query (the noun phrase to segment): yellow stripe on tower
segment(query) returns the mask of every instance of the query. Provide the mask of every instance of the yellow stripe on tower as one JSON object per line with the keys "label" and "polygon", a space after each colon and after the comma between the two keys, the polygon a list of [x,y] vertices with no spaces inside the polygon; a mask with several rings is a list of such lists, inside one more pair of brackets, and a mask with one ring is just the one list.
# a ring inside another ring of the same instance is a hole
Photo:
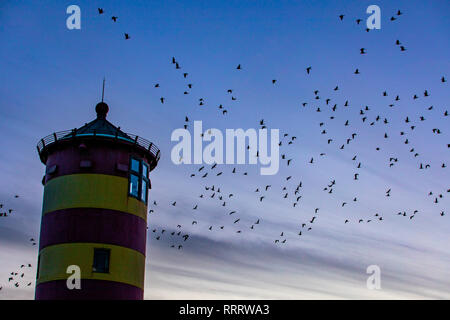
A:
{"label": "yellow stripe on tower", "polygon": [[147,215],[147,208],[144,202],[128,196],[128,179],[123,177],[100,174],[74,174],[57,177],[51,180],[45,185],[44,191],[43,214],[57,210],[75,208],[102,208],[115,210],[137,215],[146,221]]}
{"label": "yellow stripe on tower", "polygon": [[[68,243],[66,244],[52,245],[41,250],[40,255],[39,277],[36,284],[57,280],[66,280],[71,275],[66,273],[68,266],[73,265],[79,266],[81,270],[81,279],[104,280],[123,283],[135,286],[144,289],[145,256],[137,251],[127,248],[119,246],[93,243]],[[110,260],[109,273],[99,273],[93,272],[94,248],[101,248],[110,249]]]}

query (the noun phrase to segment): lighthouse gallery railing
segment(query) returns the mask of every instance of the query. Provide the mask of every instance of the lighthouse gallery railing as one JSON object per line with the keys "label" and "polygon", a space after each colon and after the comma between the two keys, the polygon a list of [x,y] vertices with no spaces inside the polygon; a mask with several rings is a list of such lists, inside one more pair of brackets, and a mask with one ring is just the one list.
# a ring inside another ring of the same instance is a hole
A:
{"label": "lighthouse gallery railing", "polygon": [[155,158],[158,163],[160,156],[160,152],[159,148],[149,141],[143,138],[136,135],[127,133],[125,137],[117,135],[102,134],[90,133],[77,133],[76,129],[63,131],[56,132],[45,137],[40,140],[37,145],[37,150],[40,156],[43,149],[48,146],[56,142],[77,137],[90,136],[107,137],[121,140],[129,142],[137,145],[149,151]]}

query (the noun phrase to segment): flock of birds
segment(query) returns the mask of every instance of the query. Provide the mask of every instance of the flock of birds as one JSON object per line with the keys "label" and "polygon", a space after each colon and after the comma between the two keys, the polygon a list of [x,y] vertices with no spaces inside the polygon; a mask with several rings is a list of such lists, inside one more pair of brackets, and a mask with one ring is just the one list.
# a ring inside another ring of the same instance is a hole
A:
{"label": "flock of birds", "polygon": [[[10,272],[8,276],[7,283],[13,283],[13,288],[26,287],[30,287],[33,282],[28,281],[25,276],[28,274],[28,270],[33,278],[35,274],[31,263],[27,263],[25,264],[21,264],[17,269]],[[7,218],[16,213],[13,208],[5,208],[5,204],[0,203],[0,217]],[[29,238],[29,242],[32,246],[36,246],[36,242],[34,238]],[[18,194],[14,195],[14,199],[19,199],[20,197]],[[0,284],[0,291],[4,290],[3,289],[3,285]]]}
{"label": "flock of birds", "polygon": [[[13,213],[14,209],[12,208],[4,208],[4,204],[2,203],[0,203],[0,217],[7,217]],[[14,198],[19,198],[19,195],[15,195]]]}
{"label": "flock of birds", "polygon": [[[98,8],[97,11],[98,9],[98,14],[101,15],[105,14],[105,12],[103,8]],[[118,18],[118,16],[113,15],[112,17],[111,15],[111,20],[115,23],[117,22]],[[128,33],[124,33],[124,39],[126,40],[130,39],[130,35]]]}
{"label": "flock of birds", "polygon": [[[24,287],[29,287],[31,286],[33,282],[28,281],[24,281],[24,277],[26,274],[26,270],[31,271],[31,276],[35,276],[34,271],[32,267],[32,264],[23,264],[19,266],[17,270],[10,272],[8,279],[8,284],[9,282],[13,283],[13,284],[15,288]],[[0,290],[2,290],[4,286],[0,286]]]}
{"label": "flock of birds", "polygon": [[[347,100],[340,105],[331,98],[331,93],[341,90],[337,84],[329,93],[330,97],[323,98],[320,89],[314,90],[311,101],[303,101],[300,107],[306,109],[314,104],[315,111],[324,115],[319,124],[319,132],[330,146],[334,144],[338,150],[343,150],[350,144],[358,138],[360,132],[355,131],[358,124],[354,124],[355,129],[345,140],[338,142],[327,132],[326,121],[336,121],[336,113],[341,117],[344,112],[348,118],[343,121],[342,126],[347,127],[352,126],[350,120],[352,113],[356,113],[360,118],[362,124],[370,127],[379,125],[385,127],[385,131],[379,141],[381,145],[383,141],[389,140],[394,133],[389,132],[391,123],[389,119],[381,114],[374,114],[371,107],[365,105],[358,110],[351,107],[351,103]],[[224,192],[223,187],[219,185],[218,181],[226,172],[215,163],[211,165],[202,165],[189,174],[189,178],[210,179],[215,181],[207,182],[202,186],[204,190],[198,197],[201,201],[213,200],[218,207],[224,208],[224,215],[229,216],[229,225],[233,227],[233,231],[239,234],[249,230],[254,230],[256,226],[260,224],[261,218],[243,225],[237,208],[232,205],[236,192],[232,191]],[[269,193],[278,193],[281,188],[280,198],[289,200],[292,207],[298,207],[302,197],[303,182],[290,175],[285,177],[280,189],[275,189],[269,184],[254,187],[255,201],[264,202]],[[404,139],[404,143],[408,148],[412,158],[418,160],[417,164],[418,170],[428,170],[432,165],[422,158],[409,135],[426,119],[425,115],[421,115],[417,118],[413,115],[406,115],[404,122],[409,126],[408,131],[400,130],[396,133]],[[294,135],[284,133],[279,143],[282,158],[288,168],[295,159],[288,149],[298,138]],[[370,216],[353,219],[349,217],[343,219],[342,224],[381,222],[385,220],[383,214],[375,211]],[[299,224],[297,236],[301,236],[306,232],[312,230],[313,223],[317,221],[320,208],[315,208],[310,217]],[[398,94],[391,94],[385,91],[380,94],[385,97],[389,108],[393,108],[401,99]],[[360,178],[360,170],[363,166],[356,153],[351,159],[355,162],[353,178],[356,184]],[[331,196],[338,186],[336,179],[330,178],[330,183],[323,187],[323,191]],[[286,232],[282,231],[273,241],[276,245],[287,243]],[[185,79],[189,73],[183,71],[178,60],[173,56],[171,62]],[[395,214],[412,219],[420,212],[417,208],[408,213],[404,211]],[[189,238],[189,234],[180,232],[181,225],[177,224],[178,231],[168,232],[170,236],[182,236],[185,241]],[[390,168],[398,165],[400,157],[391,155],[386,165]],[[350,199],[339,202],[339,206],[343,208],[359,200],[356,195]],[[211,225],[203,224],[209,231],[226,229],[226,224]],[[152,231],[156,240],[161,240],[167,228],[158,231],[155,227]],[[319,158],[326,156],[324,151],[315,156],[311,157],[307,164],[314,165]],[[246,170],[239,172],[237,167],[233,167],[228,171],[233,175],[249,175]],[[195,200],[191,208],[182,208],[195,212],[199,210],[201,203]],[[407,51],[401,41],[396,39],[395,44],[401,52]],[[182,126],[186,129],[190,126],[190,116],[186,115]],[[389,21],[396,21],[403,13],[399,9]],[[260,119],[259,123],[260,129],[267,129],[266,120]],[[233,101],[238,100],[233,94],[233,89],[225,89]],[[420,98],[420,93],[414,93],[409,98],[411,102]],[[434,197],[434,203],[438,203],[444,196],[443,192]],[[158,202],[154,201],[149,213],[155,214]],[[304,71],[308,77],[313,71],[312,66],[307,66]],[[431,95],[430,90],[424,89],[422,97],[426,98]],[[222,103],[218,107],[224,116],[227,111]],[[391,197],[392,188],[388,188],[385,192],[385,197]],[[441,128],[433,128],[432,132],[437,135],[441,134]],[[360,55],[368,54],[367,48],[360,48]],[[199,106],[205,106],[205,98],[199,98]],[[181,249],[183,245],[171,244],[170,247]],[[199,222],[195,217],[191,224],[198,226]],[[443,76],[439,79],[442,84],[448,81]],[[445,110],[441,117],[447,117],[449,111]],[[272,86],[277,84],[277,79],[271,79]],[[358,67],[353,73],[357,75],[361,74]],[[243,70],[242,66],[238,63],[236,70]],[[153,88],[160,88],[162,84],[156,83]],[[159,102],[164,103],[167,98],[161,97]],[[434,106],[430,106],[424,111],[432,111]],[[375,151],[381,151],[381,146],[375,146]],[[446,168],[446,162],[441,162],[441,168]],[[169,243],[176,242],[176,238],[170,238]],[[338,18],[343,21],[345,15],[341,14]],[[176,206],[178,201],[173,201],[170,206]],[[359,25],[362,20],[358,18],[355,22]],[[188,83],[187,87],[192,89],[192,83]],[[444,216],[446,212],[440,211],[440,216]],[[202,137],[212,132],[201,133]],[[169,210],[170,204],[163,208]],[[183,94],[190,94],[187,90]],[[429,192],[430,197],[434,192]],[[296,181],[293,185],[290,181]],[[449,193],[450,189],[445,190]]]}
{"label": "flock of birds", "polygon": [[[381,143],[374,148],[377,152],[382,150],[381,144],[396,134],[401,137],[413,160],[417,162],[417,170],[428,170],[432,166],[415,147],[411,133],[428,118],[427,112],[434,112],[435,108],[431,106],[424,109],[421,115],[408,114],[403,118],[407,129],[396,131],[390,126],[391,120],[380,112],[374,112],[370,106],[354,108],[348,99],[339,104],[332,95],[340,90],[339,84],[329,90],[317,89],[311,93],[311,99],[300,103],[299,109],[315,112],[320,118],[318,124],[318,133],[330,148],[343,151],[360,136],[362,129],[377,126],[384,128],[384,133],[377,142]],[[230,175],[245,177],[250,175],[248,171],[237,166],[231,168],[216,164],[211,165],[199,165],[188,175],[188,179],[198,179],[201,189],[189,207],[183,207],[184,212],[192,212],[193,216],[190,227],[202,227],[210,231],[218,231],[230,228],[237,234],[254,231],[264,221],[260,216],[251,221],[241,216],[238,206],[234,202],[238,193],[234,190],[227,190],[220,182],[221,176]],[[280,185],[267,184],[257,185],[251,189],[256,203],[264,203],[269,198],[277,198],[287,202],[289,207],[299,208],[303,197],[304,183],[298,178],[291,174],[280,179]],[[168,236],[169,247],[179,251],[192,236],[179,222],[170,227],[160,228],[148,227],[150,235],[158,242]],[[296,160],[292,147],[298,140],[296,135],[283,133],[279,142],[282,162],[290,169]],[[409,101],[424,100],[431,96],[431,89],[426,89],[419,93],[412,93],[410,97],[401,97],[395,93],[384,91],[379,94],[386,99],[387,108],[394,108],[399,101],[405,99]],[[194,216],[203,207],[207,208],[212,205],[222,209],[225,217],[216,224],[204,223]],[[320,218],[320,207],[316,207],[297,227],[297,237],[301,237],[312,230]],[[370,216],[354,218],[348,217],[342,218],[342,224],[380,223],[385,221],[385,215],[375,210]],[[340,117],[345,117],[339,126],[352,128],[352,133],[340,142],[329,133],[328,125],[332,122],[340,121]],[[186,87],[182,90],[184,95],[189,95],[193,85],[189,80],[189,72],[184,71],[179,60],[172,56],[170,63],[186,81]],[[174,199],[169,203],[160,205],[156,200],[149,201],[149,214],[155,214],[160,211],[164,212],[180,205],[181,201]],[[14,282],[14,287],[20,287],[25,268],[31,268],[31,264],[24,264],[17,270],[10,273],[8,282]],[[356,183],[363,178],[361,170],[364,166],[358,155],[354,154],[352,160],[354,171],[351,178]],[[330,176],[329,182],[320,190],[331,198],[339,187],[339,181]],[[434,204],[438,204],[450,189],[437,191],[431,191],[426,195],[431,198]],[[279,230],[273,240],[273,244],[286,244],[288,239],[286,230]],[[338,207],[345,208],[359,200],[355,194],[351,199],[336,199]],[[391,168],[399,165],[400,161],[397,155],[389,155],[386,160],[386,167]],[[321,158],[326,156],[326,151],[311,156],[305,165],[317,165]],[[400,211],[392,214],[412,219],[421,212],[416,208],[410,212]],[[0,217],[7,218],[15,211],[11,208],[5,209],[3,204],[0,204]],[[237,97],[232,88],[223,89],[229,96],[230,101],[236,101]],[[265,119],[255,120],[255,124],[262,129],[267,129],[268,124]],[[216,106],[220,114],[224,116],[229,112],[223,103]],[[191,124],[190,115],[185,115],[183,126],[186,130]],[[397,39],[395,44],[401,52],[407,51],[405,46]],[[197,104],[201,107],[207,106],[206,99],[199,96]],[[383,193],[388,199],[394,193],[393,188],[389,187]],[[313,66],[306,66],[304,70],[306,77],[312,74]],[[438,136],[444,131],[440,128],[434,127],[431,132]],[[390,20],[395,21],[403,14],[399,9]],[[246,72],[241,64],[236,64],[235,72]],[[367,48],[360,48],[360,55],[369,55]],[[359,123],[352,123],[351,118],[356,115],[360,118]],[[443,85],[448,81],[441,75],[438,82]],[[158,101],[162,104],[166,103],[166,97],[161,96]],[[157,82],[152,85],[156,91],[162,86]],[[357,67],[352,73],[359,76],[361,71]],[[443,161],[439,166],[444,170],[448,165]],[[270,79],[273,86],[277,86],[277,79]],[[345,14],[340,14],[338,20],[344,21]],[[119,19],[116,15],[110,18],[115,23]],[[105,11],[98,7],[98,14],[103,15]],[[35,247],[36,242],[32,237],[29,242]],[[124,39],[129,40],[131,35],[124,33]],[[443,217],[447,214],[442,210],[438,214]],[[449,117],[446,109],[441,116]],[[360,25],[362,19],[356,19],[356,24]],[[253,151],[253,156],[258,157],[258,151]],[[252,151],[250,145],[246,145],[247,150]],[[211,134],[210,130],[201,135]],[[450,148],[448,143],[445,148]],[[31,286],[30,282],[25,286]]]}

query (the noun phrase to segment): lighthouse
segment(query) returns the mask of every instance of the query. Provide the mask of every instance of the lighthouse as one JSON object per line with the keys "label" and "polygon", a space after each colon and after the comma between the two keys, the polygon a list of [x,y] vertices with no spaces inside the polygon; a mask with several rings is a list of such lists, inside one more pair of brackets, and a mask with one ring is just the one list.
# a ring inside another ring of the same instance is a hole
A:
{"label": "lighthouse", "polygon": [[[160,151],[153,143],[139,136],[124,132],[106,119],[109,109],[108,105],[102,101],[95,106],[97,118],[77,129],[54,133],[40,140],[37,149],[41,162],[45,165],[45,174],[42,180],[44,190],[35,297],[37,300],[58,299],[129,299],[138,300],[143,299],[144,288],[148,194],[151,187],[150,172],[157,166],[160,156]],[[79,288],[73,288],[69,283],[76,274],[72,274],[73,269],[79,271]]]}

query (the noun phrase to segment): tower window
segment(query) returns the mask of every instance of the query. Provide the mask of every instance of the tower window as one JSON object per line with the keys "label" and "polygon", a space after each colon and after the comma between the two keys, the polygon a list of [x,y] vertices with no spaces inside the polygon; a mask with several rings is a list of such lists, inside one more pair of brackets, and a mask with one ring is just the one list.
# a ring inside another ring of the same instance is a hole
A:
{"label": "tower window", "polygon": [[149,183],[149,166],[143,161],[137,158],[131,157],[130,161],[129,188],[129,195],[138,199],[146,203],[147,203]]}
{"label": "tower window", "polygon": [[149,176],[149,169],[148,165],[144,162],[143,163],[143,174],[144,178],[148,178],[147,179],[149,178],[148,174]]}
{"label": "tower window", "polygon": [[131,158],[130,170],[139,173],[140,169],[140,161],[134,158]]}
{"label": "tower window", "polygon": [[145,202],[147,201],[147,196],[148,186],[146,181],[144,180],[142,181],[141,196],[141,200]]}
{"label": "tower window", "polygon": [[96,248],[94,248],[94,257],[93,268],[93,272],[100,273],[109,273],[110,257],[110,249]]}
{"label": "tower window", "polygon": [[134,174],[130,174],[130,188],[129,192],[131,196],[138,197],[139,195],[139,178],[138,176]]}

